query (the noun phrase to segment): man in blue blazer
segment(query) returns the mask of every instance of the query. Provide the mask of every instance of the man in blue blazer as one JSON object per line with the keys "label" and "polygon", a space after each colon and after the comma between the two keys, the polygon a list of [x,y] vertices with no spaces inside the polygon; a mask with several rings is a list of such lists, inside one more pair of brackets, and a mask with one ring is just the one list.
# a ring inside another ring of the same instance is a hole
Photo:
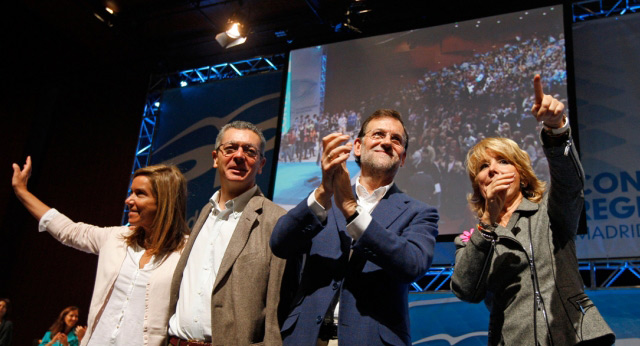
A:
{"label": "man in blue blazer", "polygon": [[[364,122],[358,136],[353,143],[347,143],[349,136],[338,133],[330,134],[323,138],[322,171],[322,183],[314,192],[279,220],[272,234],[270,244],[275,255],[288,260],[288,265],[298,268],[299,280],[295,295],[282,329],[284,345],[332,345],[337,341],[340,345],[410,345],[408,306],[408,285],[423,275],[431,264],[437,232],[438,213],[435,209],[402,193],[394,184],[394,176],[405,161],[408,139],[400,114],[393,110],[382,109],[375,112]],[[346,163],[352,151],[361,170],[357,183],[352,188]]]}

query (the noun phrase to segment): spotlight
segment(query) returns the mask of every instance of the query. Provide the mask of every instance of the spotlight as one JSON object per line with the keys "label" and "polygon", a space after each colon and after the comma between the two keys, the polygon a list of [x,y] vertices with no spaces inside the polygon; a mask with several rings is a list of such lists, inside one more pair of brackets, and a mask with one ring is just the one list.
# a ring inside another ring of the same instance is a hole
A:
{"label": "spotlight", "polygon": [[154,106],[158,108],[159,106],[160,108],[160,102],[158,101],[157,100],[154,104]]}
{"label": "spotlight", "polygon": [[224,48],[230,48],[244,43],[247,39],[246,34],[246,30],[244,26],[239,22],[234,20],[229,20],[229,27],[227,31],[217,34],[215,38],[220,45]]}
{"label": "spotlight", "polygon": [[182,87],[186,87],[188,85],[187,81],[183,81],[185,80],[181,81],[180,82],[180,86]]}

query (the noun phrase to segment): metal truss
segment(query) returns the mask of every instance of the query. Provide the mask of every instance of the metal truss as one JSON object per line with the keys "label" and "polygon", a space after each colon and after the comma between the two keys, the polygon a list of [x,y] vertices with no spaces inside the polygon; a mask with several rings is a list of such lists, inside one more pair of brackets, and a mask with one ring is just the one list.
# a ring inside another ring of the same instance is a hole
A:
{"label": "metal truss", "polygon": [[611,16],[612,15],[617,15],[621,16],[629,12],[634,13],[640,10],[640,0],[587,0],[585,1],[576,1],[572,3],[573,23],[577,22]]}
{"label": "metal truss", "polygon": [[326,92],[326,71],[327,57],[326,50],[322,52],[321,66],[320,89],[320,105],[319,114],[323,114],[324,112],[324,103]]}
{"label": "metal truss", "polygon": [[[169,89],[239,77],[265,72],[281,70],[285,66],[286,54],[276,54],[272,56],[255,58],[180,71],[164,75],[152,76],[148,90],[139,135],[129,186],[131,185],[133,174],[137,169],[147,166],[150,162],[155,126],[160,110],[161,101],[163,92]],[[126,206],[122,218],[122,224],[128,224],[128,216]],[[130,187],[127,194],[131,193]]]}
{"label": "metal truss", "polygon": [[266,57],[259,57],[228,63],[224,63],[211,66],[206,66],[193,69],[184,70],[167,76],[169,87],[184,87],[189,85],[198,84],[230,78],[235,78],[258,73],[281,70],[285,63],[286,57],[284,53]]}
{"label": "metal truss", "polygon": [[[585,287],[593,289],[597,288],[602,289],[617,287],[621,287],[640,286],[640,258],[629,258],[631,259],[607,260],[589,260],[579,261],[579,270],[585,284]],[[450,286],[450,280],[454,270],[452,265],[445,266],[434,266],[429,269],[421,279],[411,284],[410,291],[415,292],[444,291],[448,291]]]}
{"label": "metal truss", "polygon": [[[160,99],[161,94],[157,92],[150,92],[147,96],[146,102],[144,107],[136,151],[132,168],[127,196],[131,195],[131,188],[130,188],[133,178],[133,174],[137,169],[148,166],[151,155],[151,150],[154,136],[154,132],[158,113],[159,113]],[[123,225],[128,225],[128,209],[126,205],[123,213],[122,222]]]}
{"label": "metal truss", "polygon": [[413,292],[442,291],[448,291],[450,286],[450,281],[454,269],[452,265],[446,266],[432,266],[423,277],[419,280],[411,284],[410,291]]}
{"label": "metal truss", "polygon": [[640,258],[630,258],[632,259],[610,260],[599,260],[581,261],[579,265],[586,287],[593,288],[605,288],[625,286],[640,286]]}

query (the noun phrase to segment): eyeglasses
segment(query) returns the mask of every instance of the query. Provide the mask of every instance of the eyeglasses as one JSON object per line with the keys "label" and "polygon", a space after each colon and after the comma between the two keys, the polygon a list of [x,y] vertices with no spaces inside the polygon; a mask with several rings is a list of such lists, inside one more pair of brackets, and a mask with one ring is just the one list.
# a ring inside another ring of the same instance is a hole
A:
{"label": "eyeglasses", "polygon": [[260,154],[259,150],[252,145],[248,144],[243,144],[241,145],[237,143],[230,142],[221,145],[218,147],[222,152],[224,156],[229,156],[234,155],[241,147],[243,152],[244,156],[251,158],[255,158]]}
{"label": "eyeglasses", "polygon": [[403,136],[398,134],[393,133],[389,133],[381,129],[373,129],[366,133],[365,136],[368,135],[371,139],[376,140],[381,140],[385,138],[389,135],[391,140],[391,143],[395,146],[400,147],[404,147],[404,143],[405,141]]}

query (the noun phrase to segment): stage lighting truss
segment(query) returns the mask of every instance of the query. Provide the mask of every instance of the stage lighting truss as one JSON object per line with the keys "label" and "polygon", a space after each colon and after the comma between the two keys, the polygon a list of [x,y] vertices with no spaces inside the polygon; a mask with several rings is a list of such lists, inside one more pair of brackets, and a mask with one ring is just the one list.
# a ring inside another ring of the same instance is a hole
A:
{"label": "stage lighting truss", "polygon": [[[636,287],[640,286],[640,258],[631,258],[615,260],[611,259],[597,260],[585,260],[579,261],[579,270],[585,284],[585,288],[596,289],[600,289],[626,287]],[[410,287],[410,292],[431,292],[435,291],[444,292],[450,290],[450,282],[454,269],[452,265],[443,266],[433,265],[425,274],[422,278],[417,281],[412,283]]]}
{"label": "stage lighting truss", "polygon": [[[154,131],[156,123],[157,115],[160,109],[160,93],[155,92],[147,95],[147,99],[144,108],[140,129],[138,143],[136,149],[133,166],[131,174],[129,186],[130,186],[133,178],[133,174],[138,168],[146,167],[149,163],[151,152]],[[128,225],[128,216],[127,209],[126,206],[123,213],[122,222],[123,225]],[[131,195],[131,188],[128,189],[127,196]]]}
{"label": "stage lighting truss", "polygon": [[584,1],[577,1],[572,3],[573,22],[577,22],[611,16],[621,16],[627,13],[634,13],[640,10],[640,0],[622,0],[616,1],[594,0],[588,0]]}
{"label": "stage lighting truss", "polygon": [[224,63],[211,66],[206,66],[194,69],[180,71],[177,75],[177,77],[183,87],[186,81],[186,85],[198,84],[230,78],[234,78],[257,73],[280,70],[284,65],[285,59],[285,54],[279,54],[269,57],[259,57],[251,59],[243,60],[231,63]]}

